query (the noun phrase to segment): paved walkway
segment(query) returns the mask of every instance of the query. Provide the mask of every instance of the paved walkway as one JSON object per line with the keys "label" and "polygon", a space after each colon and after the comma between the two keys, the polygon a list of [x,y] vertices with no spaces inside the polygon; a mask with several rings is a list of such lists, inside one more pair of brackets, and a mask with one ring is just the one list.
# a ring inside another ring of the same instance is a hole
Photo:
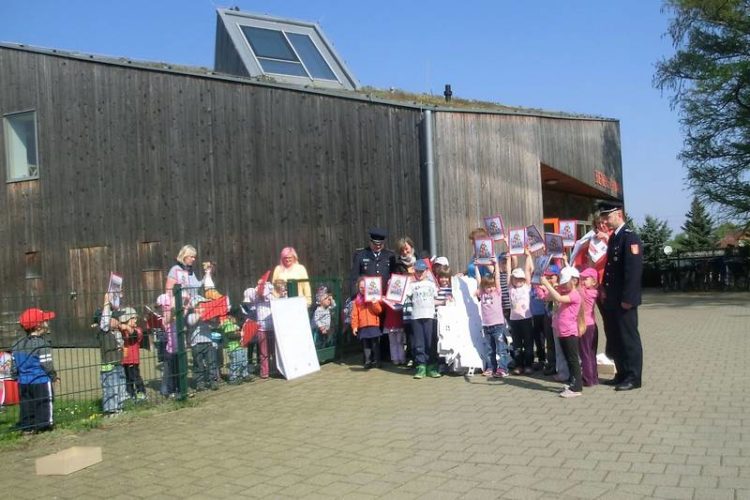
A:
{"label": "paved walkway", "polygon": [[[645,349],[644,388],[620,394],[604,386],[585,391],[584,397],[565,401],[555,395],[559,385],[541,377],[516,377],[502,381],[457,377],[417,381],[402,370],[362,372],[357,366],[326,365],[321,373],[296,381],[271,380],[229,388],[209,395],[201,406],[113,425],[79,435],[33,438],[28,449],[1,453],[0,484],[16,498],[209,498],[246,497],[367,498],[383,496],[394,498],[643,498],[750,499],[750,294],[694,295],[651,295],[639,310]],[[104,462],[67,477],[37,477],[34,473],[34,458],[75,445],[102,446]]]}

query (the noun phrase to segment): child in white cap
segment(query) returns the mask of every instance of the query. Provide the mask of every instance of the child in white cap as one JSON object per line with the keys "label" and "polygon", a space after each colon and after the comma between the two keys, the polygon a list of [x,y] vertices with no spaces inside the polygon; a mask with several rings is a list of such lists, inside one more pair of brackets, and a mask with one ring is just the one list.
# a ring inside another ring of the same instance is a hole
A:
{"label": "child in white cap", "polygon": [[510,325],[516,349],[516,366],[512,372],[517,375],[532,373],[534,354],[533,323],[530,300],[531,296],[531,276],[534,270],[534,261],[528,249],[525,250],[526,257],[524,267],[517,267],[511,271],[510,259],[506,261],[507,271],[510,276],[509,298],[510,302]]}
{"label": "child in white cap", "polygon": [[581,328],[583,320],[582,311],[582,297],[578,290],[579,272],[573,267],[562,268],[560,275],[559,285],[556,290],[544,276],[541,280],[542,284],[547,290],[552,298],[559,306],[556,312],[555,322],[558,328],[558,335],[563,354],[568,364],[570,372],[569,384],[564,386],[560,396],[566,398],[572,398],[582,395],[582,386],[581,369],[579,359],[579,336],[582,332]]}

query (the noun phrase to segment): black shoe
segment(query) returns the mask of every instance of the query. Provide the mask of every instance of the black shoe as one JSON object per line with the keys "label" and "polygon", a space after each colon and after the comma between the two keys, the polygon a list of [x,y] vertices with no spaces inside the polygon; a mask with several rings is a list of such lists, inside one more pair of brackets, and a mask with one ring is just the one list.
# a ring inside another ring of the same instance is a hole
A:
{"label": "black shoe", "polygon": [[626,381],[616,386],[615,389],[617,391],[627,391],[637,389],[641,387],[641,384],[639,383],[634,382],[630,381]]}
{"label": "black shoe", "polygon": [[547,376],[550,376],[556,374],[556,370],[554,367],[550,366],[548,366],[548,367],[544,369],[543,374]]}
{"label": "black shoe", "polygon": [[600,380],[600,384],[610,386],[617,386],[623,383],[623,380],[616,377],[615,378],[607,380]]}

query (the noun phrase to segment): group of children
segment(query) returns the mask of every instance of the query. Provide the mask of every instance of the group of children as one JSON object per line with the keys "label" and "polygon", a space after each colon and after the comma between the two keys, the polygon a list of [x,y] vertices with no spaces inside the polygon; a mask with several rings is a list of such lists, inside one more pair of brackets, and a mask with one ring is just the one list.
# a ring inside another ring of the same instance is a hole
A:
{"label": "group of children", "polygon": [[[485,345],[484,376],[498,379],[513,375],[529,375],[539,370],[566,384],[559,395],[568,398],[581,396],[583,387],[598,384],[596,357],[598,335],[594,309],[598,293],[598,271],[593,267],[584,265],[582,271],[568,264],[567,258],[560,259],[545,268],[537,284],[531,284],[536,262],[534,256],[527,248],[523,265],[519,266],[517,257],[511,257],[504,253],[489,259],[472,259],[467,274],[477,280],[477,295]],[[395,365],[407,364],[407,353],[416,367],[414,378],[439,377],[437,345],[436,308],[451,303],[452,274],[444,256],[433,261],[412,259],[413,265],[405,270],[411,275],[402,305],[382,298],[367,299],[364,277],[360,278],[351,313],[352,333],[362,341],[365,369],[380,366],[380,335],[388,335],[391,359]],[[399,243],[399,254],[412,249],[403,239]],[[481,228],[470,234],[470,239],[484,235]],[[427,279],[430,266],[436,282]]]}
{"label": "group of children", "polygon": [[[532,286],[531,279],[534,268],[534,258],[527,249],[524,267],[511,268],[511,261],[506,254],[494,258],[488,267],[491,271],[480,277],[480,265],[474,261],[475,277],[479,283],[477,294],[479,299],[487,356],[484,375],[500,378],[508,376],[511,363],[515,375],[530,374],[543,367],[545,375],[554,375],[556,380],[566,382],[560,395],[569,398],[581,396],[583,386],[598,385],[596,358],[598,335],[594,309],[598,293],[598,271],[592,267],[587,267],[582,271],[568,264],[565,258],[561,259],[564,267],[552,263],[545,269],[538,284]],[[506,280],[508,292],[506,296],[501,291]],[[506,267],[505,277],[501,270],[503,261]],[[534,362],[534,346],[538,362]]]}
{"label": "group of children", "polygon": [[[523,267],[517,266],[516,258],[502,254],[483,264],[473,259],[466,274],[477,279],[477,292],[486,354],[483,375],[496,378],[533,373],[540,369],[565,384],[560,395],[567,398],[581,396],[582,387],[598,384],[596,354],[598,337],[594,309],[597,298],[598,271],[587,265],[580,271],[565,261],[547,266],[538,284],[530,283],[535,264],[533,255],[527,250]],[[382,298],[368,301],[364,277],[358,281],[358,292],[347,315],[354,336],[362,341],[365,370],[381,365],[380,337],[387,334],[391,361],[396,365],[414,364],[416,379],[441,376],[437,349],[437,307],[452,303],[452,274],[445,256],[432,260],[414,258],[412,241],[404,237],[399,243],[400,272],[411,275],[402,304]],[[231,384],[253,379],[250,361],[255,349],[262,379],[269,378],[275,345],[270,302],[287,296],[285,279],[267,280],[267,276],[244,292],[241,307],[224,313],[207,317],[205,309],[211,301],[222,297],[213,287],[202,296],[195,290],[185,290],[183,304],[187,327],[186,344],[192,355],[192,374],[195,390],[216,389],[222,375],[224,349],[228,358],[226,377]],[[140,348],[144,337],[135,309],[114,304],[109,292],[92,325],[98,330],[101,357],[100,376],[104,414],[121,413],[125,400],[146,400],[146,387],[140,372]],[[53,426],[52,385],[56,379],[50,344],[45,336],[54,313],[28,308],[18,320],[26,334],[12,348],[13,374],[18,381],[21,411],[19,427],[23,430],[43,430]],[[159,296],[146,326],[156,339],[162,374],[160,393],[166,397],[174,397],[179,393],[178,338],[173,317],[174,301],[170,293]],[[333,312],[337,306],[328,287],[317,289],[311,323],[314,345],[319,349],[333,344]],[[470,237],[483,236],[480,229],[471,232]]]}

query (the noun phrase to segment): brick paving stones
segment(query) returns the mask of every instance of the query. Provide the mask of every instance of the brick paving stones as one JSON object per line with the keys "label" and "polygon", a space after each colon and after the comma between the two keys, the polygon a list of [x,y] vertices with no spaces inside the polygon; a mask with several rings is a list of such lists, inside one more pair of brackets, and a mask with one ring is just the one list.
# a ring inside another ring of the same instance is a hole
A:
{"label": "brick paving stones", "polygon": [[[226,388],[206,396],[200,405],[161,415],[111,424],[76,436],[52,434],[29,439],[23,449],[1,452],[0,484],[16,498],[287,498],[298,497],[321,498],[608,498],[747,498],[750,493],[750,410],[750,293],[662,295],[650,292],[639,312],[645,354],[644,388],[620,394],[605,386],[585,389],[583,397],[567,401],[556,396],[559,385],[542,376],[516,377],[502,381],[454,376],[414,381],[406,370],[390,368],[365,372],[355,364],[328,364],[319,373],[296,381],[270,380]],[[37,477],[33,459],[74,445],[103,447],[104,462],[66,477]]]}

